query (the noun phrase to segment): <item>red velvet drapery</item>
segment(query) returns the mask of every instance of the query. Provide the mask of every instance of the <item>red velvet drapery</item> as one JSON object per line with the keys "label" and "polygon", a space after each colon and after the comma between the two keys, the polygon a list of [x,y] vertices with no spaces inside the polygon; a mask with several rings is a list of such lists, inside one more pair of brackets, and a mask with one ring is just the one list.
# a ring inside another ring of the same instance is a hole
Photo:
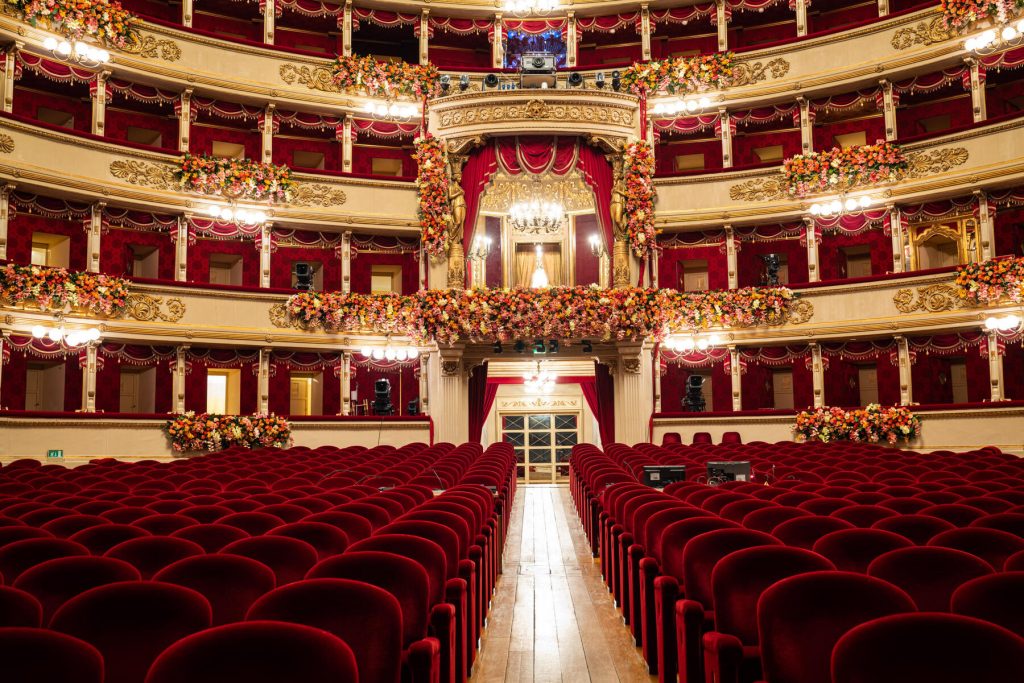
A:
{"label": "red velvet drapery", "polygon": [[581,384],[584,396],[597,420],[602,444],[606,445],[615,442],[615,412],[613,379],[609,367],[595,361],[595,381],[592,387],[588,384]]}
{"label": "red velvet drapery", "polygon": [[473,369],[469,380],[468,393],[468,438],[470,443],[480,443],[482,438],[482,431],[484,422],[497,390],[497,385],[495,384],[489,403],[487,399],[488,388],[487,377],[487,364],[486,362]]}

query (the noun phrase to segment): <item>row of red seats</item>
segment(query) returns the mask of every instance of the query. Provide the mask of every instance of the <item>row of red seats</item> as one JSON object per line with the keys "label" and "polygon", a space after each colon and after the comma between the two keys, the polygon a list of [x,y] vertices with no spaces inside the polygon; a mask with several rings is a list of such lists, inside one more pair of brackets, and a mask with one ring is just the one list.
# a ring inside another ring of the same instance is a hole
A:
{"label": "row of red seats", "polygon": [[402,447],[233,450],[166,463],[99,460],[73,470],[23,459],[0,469],[0,585],[0,633],[0,655],[12,680],[125,683],[217,680],[463,683],[470,674],[498,572],[515,486],[515,457],[510,445],[443,444]]}
{"label": "row of red seats", "polygon": [[[993,448],[966,454],[944,452],[917,454],[870,444],[786,444],[727,445],[700,449],[711,457],[686,459],[688,480],[657,490],[637,483],[644,464],[680,464],[680,447],[608,445],[606,453],[585,444],[573,450],[570,479],[574,500],[609,587],[649,665],[662,681],[681,681],[822,683],[829,680],[834,646],[847,630],[884,615],[913,611],[948,614],[953,611],[994,622],[991,628],[1009,630],[1010,639],[1024,637],[1024,461]],[[756,480],[709,486],[688,476],[694,471],[703,473],[707,460],[751,460]],[[1017,672],[1024,663],[1024,640],[1010,640],[1018,645]],[[1006,663],[992,658],[993,671]]]}

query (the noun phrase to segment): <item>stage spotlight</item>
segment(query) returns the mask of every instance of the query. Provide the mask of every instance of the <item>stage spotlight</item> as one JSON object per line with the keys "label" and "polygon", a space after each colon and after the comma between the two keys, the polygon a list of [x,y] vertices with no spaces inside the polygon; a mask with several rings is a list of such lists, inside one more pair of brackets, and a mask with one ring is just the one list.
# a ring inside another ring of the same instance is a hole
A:
{"label": "stage spotlight", "polygon": [[553,354],[559,353],[560,345],[558,339],[551,339],[548,343],[548,353]]}
{"label": "stage spotlight", "polygon": [[525,345],[523,341],[520,340],[515,343],[513,348],[515,352],[520,354],[524,353],[525,349]]}
{"label": "stage spotlight", "polygon": [[447,94],[450,88],[451,84],[451,78],[449,74],[444,74],[440,77],[439,81],[441,89],[444,94]]}
{"label": "stage spotlight", "polygon": [[533,350],[535,354],[541,354],[545,353],[546,347],[543,339],[535,339],[533,346]]}
{"label": "stage spotlight", "polygon": [[311,264],[303,262],[296,262],[293,267],[293,273],[295,277],[295,289],[301,291],[312,291],[314,286],[314,274]]}
{"label": "stage spotlight", "polygon": [[591,341],[584,339],[582,342],[582,349],[583,353],[593,353],[593,346]]}
{"label": "stage spotlight", "polygon": [[496,88],[499,83],[499,79],[497,75],[498,74],[490,73],[485,76],[484,81],[484,85],[489,88]]}
{"label": "stage spotlight", "polygon": [[571,72],[568,78],[568,83],[570,87],[579,87],[583,84],[583,79],[582,75],[578,72]]}
{"label": "stage spotlight", "polygon": [[595,77],[595,86],[599,89],[604,88],[605,84],[605,76],[604,72],[598,72]]}
{"label": "stage spotlight", "polygon": [[621,88],[621,76],[620,71],[616,70],[612,72],[612,87],[614,91],[618,92]]}
{"label": "stage spotlight", "polygon": [[503,352],[503,347],[501,342],[497,341],[496,343],[495,341],[493,348],[493,352],[496,354],[502,354]]}
{"label": "stage spotlight", "polygon": [[466,91],[470,85],[470,79],[467,73],[460,76],[459,83],[459,90],[462,92]]}

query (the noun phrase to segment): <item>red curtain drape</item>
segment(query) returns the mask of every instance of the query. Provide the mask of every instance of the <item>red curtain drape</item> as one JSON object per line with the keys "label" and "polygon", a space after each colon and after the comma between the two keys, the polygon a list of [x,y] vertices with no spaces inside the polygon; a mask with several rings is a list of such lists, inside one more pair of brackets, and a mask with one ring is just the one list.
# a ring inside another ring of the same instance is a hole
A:
{"label": "red curtain drape", "polygon": [[614,241],[612,220],[610,212],[611,193],[614,182],[613,171],[610,163],[606,160],[601,152],[593,147],[583,144],[579,150],[578,167],[589,187],[593,191],[599,224],[603,232],[606,246],[610,252]]}
{"label": "red curtain drape", "polygon": [[581,384],[584,396],[597,420],[602,444],[606,445],[615,442],[615,412],[613,379],[609,367],[595,361],[595,379],[592,391],[589,384]]}
{"label": "red curtain drape", "polygon": [[[468,394],[468,438],[471,443],[481,443],[483,425],[490,407],[487,400],[487,363],[485,362],[474,369],[469,379]],[[492,404],[497,390],[496,383],[490,400]]]}
{"label": "red curtain drape", "polygon": [[466,217],[465,222],[466,228],[463,236],[464,248],[467,252],[471,248],[480,200],[482,194],[493,173],[497,170],[497,155],[494,145],[486,145],[473,151],[470,155],[462,170],[461,182],[466,204]]}

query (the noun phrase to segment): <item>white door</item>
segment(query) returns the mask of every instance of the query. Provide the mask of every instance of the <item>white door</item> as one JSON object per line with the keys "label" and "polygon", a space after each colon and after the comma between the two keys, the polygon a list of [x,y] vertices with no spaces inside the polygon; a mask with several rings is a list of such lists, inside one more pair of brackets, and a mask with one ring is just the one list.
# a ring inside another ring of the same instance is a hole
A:
{"label": "white door", "polygon": [[877,366],[873,365],[866,365],[862,366],[858,366],[859,400],[861,406],[866,406],[873,403],[878,403],[878,393]]}
{"label": "white door", "polygon": [[954,403],[966,403],[968,400],[967,375],[966,364],[964,360],[955,360],[950,362],[950,379],[952,387],[952,397]]}
{"label": "white door", "polygon": [[119,408],[121,412],[133,413],[140,412],[139,407],[139,374],[135,372],[128,372],[122,371],[120,375],[120,401]]}
{"label": "white door", "polygon": [[310,415],[310,405],[312,377],[293,377],[290,378],[290,415]]}
{"label": "white door", "polygon": [[40,368],[36,368],[28,367],[26,377],[26,387],[25,410],[42,410],[42,400],[43,380],[44,370]]}
{"label": "white door", "polygon": [[773,378],[773,390],[774,408],[779,409],[793,409],[794,405],[793,388],[793,380],[792,371],[788,370],[777,370],[772,372]]}

